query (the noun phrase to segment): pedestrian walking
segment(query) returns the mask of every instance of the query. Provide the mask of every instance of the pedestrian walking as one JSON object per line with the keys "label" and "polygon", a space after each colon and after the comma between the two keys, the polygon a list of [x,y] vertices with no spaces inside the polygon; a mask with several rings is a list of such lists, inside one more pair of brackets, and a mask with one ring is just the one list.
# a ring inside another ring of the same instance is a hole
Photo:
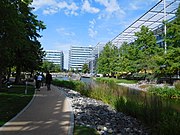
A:
{"label": "pedestrian walking", "polygon": [[52,76],[49,71],[47,71],[46,76],[46,82],[47,90],[51,90],[50,86],[52,81]]}
{"label": "pedestrian walking", "polygon": [[35,88],[37,89],[38,88],[38,84],[37,79],[38,74],[37,72],[34,76],[35,84]]}
{"label": "pedestrian walking", "polygon": [[42,78],[41,74],[38,73],[37,80],[37,90],[41,91],[40,90]]}
{"label": "pedestrian walking", "polygon": [[44,85],[45,79],[45,75],[44,77],[43,71],[41,74],[42,78],[41,83],[41,87],[45,86]]}

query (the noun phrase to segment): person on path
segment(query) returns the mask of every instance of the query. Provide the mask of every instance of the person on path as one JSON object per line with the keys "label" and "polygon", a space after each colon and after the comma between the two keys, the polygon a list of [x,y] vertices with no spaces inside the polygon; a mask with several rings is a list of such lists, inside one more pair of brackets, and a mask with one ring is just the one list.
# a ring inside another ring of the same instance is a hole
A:
{"label": "person on path", "polygon": [[35,84],[35,88],[37,89],[38,88],[38,84],[37,79],[38,74],[37,72],[34,76]]}
{"label": "person on path", "polygon": [[46,82],[47,90],[51,90],[50,86],[52,81],[52,75],[48,72],[50,71],[47,71],[46,76]]}
{"label": "person on path", "polygon": [[42,78],[41,74],[38,74],[37,79],[37,90],[41,91],[40,90]]}
{"label": "person on path", "polygon": [[41,74],[42,78],[41,83],[41,87],[45,86],[44,85],[45,79],[45,75],[44,77],[43,71]]}

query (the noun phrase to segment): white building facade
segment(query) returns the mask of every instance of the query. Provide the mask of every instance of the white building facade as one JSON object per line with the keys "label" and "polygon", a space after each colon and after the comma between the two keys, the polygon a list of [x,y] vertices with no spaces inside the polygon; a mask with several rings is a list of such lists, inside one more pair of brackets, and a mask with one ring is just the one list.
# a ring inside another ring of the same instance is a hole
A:
{"label": "white building facade", "polygon": [[69,58],[68,69],[71,70],[76,70],[80,71],[82,70],[82,66],[86,63],[87,63],[87,59],[91,59],[93,56],[93,47],[81,46],[71,46],[69,52]]}
{"label": "white building facade", "polygon": [[59,66],[61,71],[62,70],[64,69],[64,55],[63,51],[53,50],[46,50],[46,55],[45,60],[53,63],[54,64],[60,65]]}

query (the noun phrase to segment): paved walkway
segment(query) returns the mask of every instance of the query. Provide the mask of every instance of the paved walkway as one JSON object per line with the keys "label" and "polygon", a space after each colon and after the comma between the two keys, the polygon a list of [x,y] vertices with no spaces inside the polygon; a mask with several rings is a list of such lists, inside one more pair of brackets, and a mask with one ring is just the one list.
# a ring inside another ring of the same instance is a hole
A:
{"label": "paved walkway", "polygon": [[52,90],[48,91],[47,90],[45,86],[44,87],[39,90],[41,91],[37,91],[33,99],[29,105],[17,116],[0,128],[0,135],[71,135],[72,133],[71,118],[72,120],[71,108],[70,104],[64,95],[57,87],[53,86],[50,86]]}

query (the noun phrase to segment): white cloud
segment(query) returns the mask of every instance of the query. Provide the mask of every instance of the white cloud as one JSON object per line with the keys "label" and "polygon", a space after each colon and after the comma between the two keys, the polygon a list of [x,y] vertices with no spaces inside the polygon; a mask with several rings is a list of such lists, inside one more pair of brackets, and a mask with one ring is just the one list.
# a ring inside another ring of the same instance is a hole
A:
{"label": "white cloud", "polygon": [[96,36],[98,32],[97,31],[92,29],[93,28],[89,28],[88,31],[90,37],[92,38]]}
{"label": "white cloud", "polygon": [[39,10],[37,9],[41,8],[45,6],[49,6],[56,5],[56,1],[54,0],[33,0],[32,6],[35,7],[35,10]]}
{"label": "white cloud", "polygon": [[94,18],[93,20],[88,22],[90,23],[89,27],[94,28],[95,23],[96,25],[96,20]]}
{"label": "white cloud", "polygon": [[116,11],[119,10],[120,10],[120,8],[117,1],[115,0],[95,0],[95,1],[100,3],[101,5],[105,6],[106,10],[105,8],[106,11],[111,13]]}
{"label": "white cloud", "polygon": [[95,31],[95,27],[96,21],[94,18],[93,20],[89,21],[89,26],[88,33],[91,38],[94,38],[97,34],[98,33],[96,29]]}
{"label": "white cloud", "polygon": [[101,14],[99,15],[98,19],[107,18],[112,18],[113,16],[116,17],[120,18],[125,15],[125,12],[121,9],[117,0],[95,0],[95,2],[97,2],[104,6],[105,7],[105,11]]}
{"label": "white cloud", "polygon": [[77,16],[79,14],[76,12],[79,8],[74,2],[68,3],[66,1],[62,1],[58,2],[55,0],[34,0],[32,4],[33,8],[34,6],[36,11],[37,10],[41,8],[43,9],[43,14],[54,14],[60,11],[61,10],[63,10],[66,15],[73,15]]}
{"label": "white cloud", "polygon": [[138,10],[140,8],[137,4],[131,3],[130,4],[130,9],[133,10]]}
{"label": "white cloud", "polygon": [[43,9],[43,14],[47,14],[46,15],[50,14],[54,14],[58,12],[58,9],[56,8],[48,8],[44,10]]}
{"label": "white cloud", "polygon": [[84,11],[90,13],[98,13],[100,10],[99,9],[95,7],[91,7],[91,6],[88,0],[85,0],[82,6],[82,11]]}
{"label": "white cloud", "polygon": [[68,2],[63,1],[63,2],[56,3],[58,4],[56,6],[60,9],[65,9],[65,8],[69,10],[74,11],[78,10],[78,6],[73,2],[70,4],[66,3]]}
{"label": "white cloud", "polygon": [[64,36],[75,36],[75,33],[68,30],[64,28],[59,28],[55,30],[61,35]]}

